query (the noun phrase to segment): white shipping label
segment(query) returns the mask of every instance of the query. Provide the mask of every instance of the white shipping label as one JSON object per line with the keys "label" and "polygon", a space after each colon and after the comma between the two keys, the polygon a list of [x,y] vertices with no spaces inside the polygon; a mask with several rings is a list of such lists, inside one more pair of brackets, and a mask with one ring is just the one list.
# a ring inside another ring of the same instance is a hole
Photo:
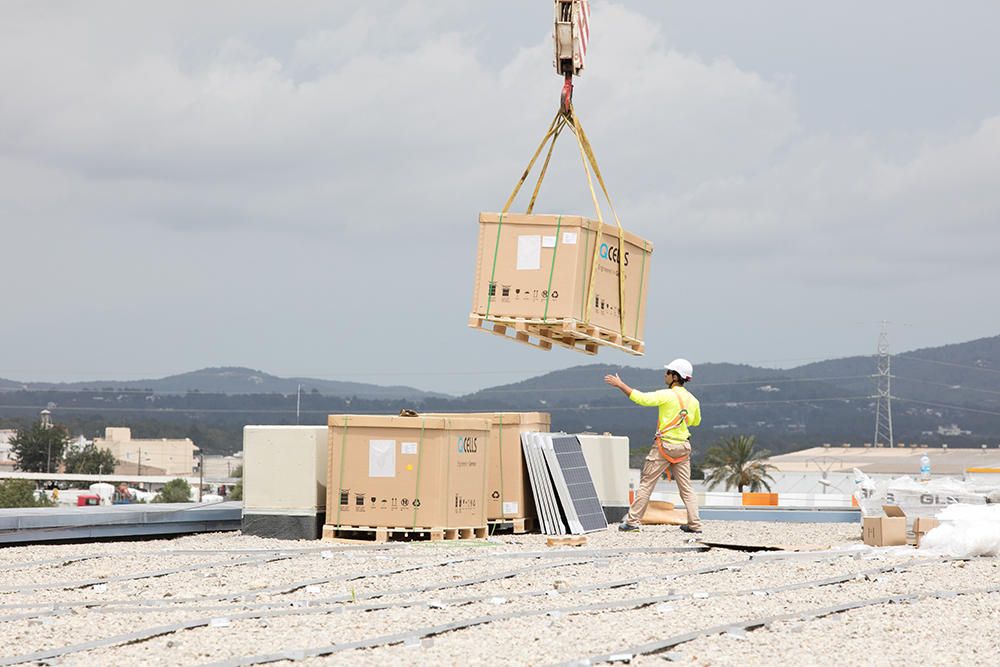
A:
{"label": "white shipping label", "polygon": [[369,440],[369,477],[395,477],[396,470],[395,459],[395,454],[396,440]]}
{"label": "white shipping label", "polygon": [[502,503],[502,510],[503,514],[516,514],[518,511],[519,503],[515,501],[513,502],[508,501]]}
{"label": "white shipping label", "polygon": [[418,443],[414,442],[401,442],[401,454],[408,455],[414,455],[418,454]]}
{"label": "white shipping label", "polygon": [[536,270],[540,269],[541,263],[541,235],[523,235],[518,237],[517,256],[516,270]]}
{"label": "white shipping label", "polygon": [[556,245],[556,236],[542,236],[542,248],[554,248]]}
{"label": "white shipping label", "polygon": [[577,232],[563,232],[563,245],[572,245],[577,243]]}

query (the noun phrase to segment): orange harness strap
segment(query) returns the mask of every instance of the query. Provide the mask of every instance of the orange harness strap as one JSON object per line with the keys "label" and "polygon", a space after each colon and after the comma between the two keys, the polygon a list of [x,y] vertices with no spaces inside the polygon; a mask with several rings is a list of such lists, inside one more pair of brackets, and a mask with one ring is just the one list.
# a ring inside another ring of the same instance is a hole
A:
{"label": "orange harness strap", "polygon": [[[681,463],[689,458],[689,454],[685,453],[683,456],[676,458],[668,455],[662,445],[662,438],[667,432],[676,428],[682,423],[688,423],[688,413],[684,404],[684,401],[680,393],[675,391],[677,397],[681,407],[677,417],[656,432],[655,437],[655,442],[662,457],[670,463],[675,464]],[[670,477],[669,467],[667,472],[668,480]]]}

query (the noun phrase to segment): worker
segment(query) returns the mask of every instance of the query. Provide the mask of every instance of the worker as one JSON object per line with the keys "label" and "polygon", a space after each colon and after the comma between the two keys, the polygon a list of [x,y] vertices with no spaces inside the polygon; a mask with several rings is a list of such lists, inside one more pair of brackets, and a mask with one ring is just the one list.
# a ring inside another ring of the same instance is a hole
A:
{"label": "worker", "polygon": [[658,406],[658,428],[654,437],[654,444],[645,460],[641,473],[639,489],[626,517],[619,526],[620,531],[637,531],[656,483],[668,468],[677,483],[678,490],[687,512],[687,524],[680,526],[681,530],[690,533],[702,533],[696,497],[691,484],[691,451],[689,427],[697,426],[701,423],[700,403],[684,386],[693,377],[693,368],[690,362],[684,359],[675,359],[665,366],[665,381],[667,388],[651,392],[642,392],[627,385],[617,374],[605,376],[605,383],[619,389],[635,403],[644,406]]}

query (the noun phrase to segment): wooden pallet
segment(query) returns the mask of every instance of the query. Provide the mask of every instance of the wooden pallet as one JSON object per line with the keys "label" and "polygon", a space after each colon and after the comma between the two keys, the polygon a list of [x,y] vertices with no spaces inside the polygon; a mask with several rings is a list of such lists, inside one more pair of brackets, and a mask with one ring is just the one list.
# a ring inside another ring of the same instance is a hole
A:
{"label": "wooden pallet", "polygon": [[344,526],[324,525],[322,539],[327,542],[336,539],[351,539],[373,541],[377,543],[392,541],[427,541],[481,539],[487,537],[488,530],[487,526],[455,528],[392,527]]}
{"label": "wooden pallet", "polygon": [[522,534],[534,531],[534,521],[530,518],[506,518],[504,519],[494,519],[488,521],[489,530],[490,534],[509,531],[515,534]]}
{"label": "wooden pallet", "polygon": [[548,324],[549,336],[557,336],[578,341],[587,341],[602,346],[614,347],[630,354],[639,355],[644,354],[644,342],[592,324],[585,323],[574,319],[560,320],[555,326]]}
{"label": "wooden pallet", "polygon": [[473,313],[469,319],[469,326],[478,329],[547,350],[556,345],[591,355],[596,355],[600,347],[610,347],[638,356],[644,354],[644,342],[637,339],[629,337],[593,324],[586,323],[570,318],[549,320],[495,316],[487,317]]}
{"label": "wooden pallet", "polygon": [[493,319],[487,320],[485,318],[471,315],[468,326],[544,350],[551,350],[553,342],[529,333],[522,322],[512,321],[501,323]]}

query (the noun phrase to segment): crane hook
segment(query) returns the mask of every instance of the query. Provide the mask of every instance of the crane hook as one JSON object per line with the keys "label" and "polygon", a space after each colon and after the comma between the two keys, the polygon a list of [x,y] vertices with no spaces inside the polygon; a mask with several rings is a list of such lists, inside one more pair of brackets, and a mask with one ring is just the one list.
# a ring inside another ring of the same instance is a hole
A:
{"label": "crane hook", "polygon": [[572,74],[570,73],[565,74],[564,84],[560,98],[562,112],[567,115],[569,115],[571,107],[573,90]]}

